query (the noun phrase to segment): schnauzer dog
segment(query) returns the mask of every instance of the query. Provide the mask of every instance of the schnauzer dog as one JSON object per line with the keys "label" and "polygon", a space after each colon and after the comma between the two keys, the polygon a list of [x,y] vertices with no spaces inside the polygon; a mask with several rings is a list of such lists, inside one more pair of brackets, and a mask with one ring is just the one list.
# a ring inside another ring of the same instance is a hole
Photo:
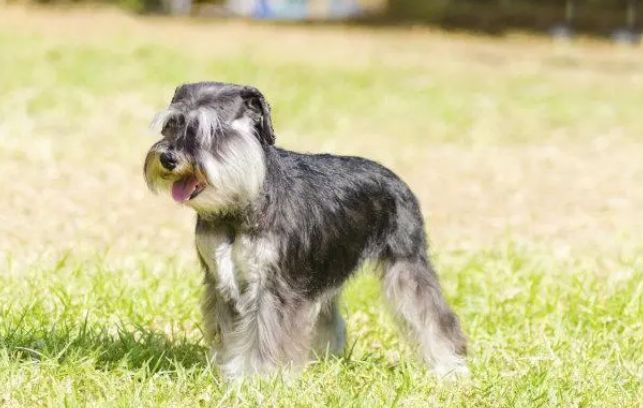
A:
{"label": "schnauzer dog", "polygon": [[249,375],[268,374],[283,366],[298,367],[321,354],[340,354],[345,344],[345,325],[337,304],[341,288],[364,261],[375,261],[385,297],[400,322],[418,345],[424,360],[439,375],[469,373],[465,362],[466,341],[457,318],[445,301],[439,281],[429,259],[423,220],[416,197],[401,179],[382,165],[360,157],[297,153],[276,147],[269,105],[256,87],[217,82],[183,84],[177,88],[168,108],[157,115],[153,122],[163,135],[147,153],[144,166],[145,179],[151,191],[168,193],[175,201],[196,210],[196,249],[205,274],[202,307],[206,337],[212,347],[212,359],[224,378],[234,379]]}

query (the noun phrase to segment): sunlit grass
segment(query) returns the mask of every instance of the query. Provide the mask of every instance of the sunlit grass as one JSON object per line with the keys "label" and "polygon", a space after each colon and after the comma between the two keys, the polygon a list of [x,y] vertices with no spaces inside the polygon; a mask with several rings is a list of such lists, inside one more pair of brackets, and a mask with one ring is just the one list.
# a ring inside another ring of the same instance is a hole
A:
{"label": "sunlit grass", "polygon": [[[642,265],[643,151],[642,145],[643,65],[636,50],[622,50],[590,42],[562,48],[534,38],[485,39],[423,31],[280,27],[135,19],[113,12],[26,12],[9,8],[0,18],[0,171],[3,175],[0,222],[0,407],[76,406],[181,407],[201,406],[362,407],[639,407],[643,404]],[[419,195],[428,223],[433,251],[447,297],[461,319],[470,341],[471,380],[453,385],[438,384],[413,357],[380,303],[377,281],[366,271],[351,283],[344,298],[350,345],[345,358],[312,364],[300,379],[249,383],[238,388],[222,384],[206,362],[198,303],[201,277],[193,250],[193,214],[147,192],[141,173],[143,154],[155,138],[145,129],[155,111],[165,106],[177,84],[201,79],[252,83],[264,91],[273,107],[278,145],[294,149],[370,156],[397,171]]]}
{"label": "sunlit grass", "polygon": [[463,320],[470,343],[471,381],[448,386],[437,384],[416,361],[391,324],[379,300],[377,281],[367,272],[350,284],[344,300],[351,350],[345,358],[311,365],[301,378],[290,383],[277,379],[263,383],[251,382],[238,388],[220,384],[216,375],[208,366],[199,328],[198,291],[200,276],[194,264],[183,265],[171,260],[138,259],[130,265],[111,265],[98,259],[81,262],[72,258],[45,265],[35,265],[2,281],[0,380],[8,406],[60,406],[64,404],[87,406],[271,406],[427,406],[550,406],[635,407],[641,405],[642,329],[643,264],[625,255],[621,261],[601,267],[595,260],[554,257],[535,248],[508,245],[477,252],[443,253],[438,260],[447,294]]}

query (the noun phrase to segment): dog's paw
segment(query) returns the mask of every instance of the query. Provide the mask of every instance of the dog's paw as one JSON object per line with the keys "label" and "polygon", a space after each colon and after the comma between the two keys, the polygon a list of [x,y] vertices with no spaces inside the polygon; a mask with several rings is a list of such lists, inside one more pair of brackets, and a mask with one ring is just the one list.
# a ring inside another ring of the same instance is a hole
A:
{"label": "dog's paw", "polygon": [[467,366],[465,362],[459,362],[452,365],[437,365],[432,369],[432,373],[436,376],[439,381],[448,383],[465,381],[470,379],[471,375],[470,371]]}

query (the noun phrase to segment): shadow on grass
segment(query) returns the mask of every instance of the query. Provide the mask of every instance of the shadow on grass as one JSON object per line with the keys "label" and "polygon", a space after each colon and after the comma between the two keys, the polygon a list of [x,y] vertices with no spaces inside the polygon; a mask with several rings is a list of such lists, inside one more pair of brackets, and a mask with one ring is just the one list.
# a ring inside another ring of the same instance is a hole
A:
{"label": "shadow on grass", "polygon": [[25,361],[37,361],[54,360],[60,364],[67,362],[94,360],[97,368],[105,370],[113,370],[118,368],[143,369],[149,373],[166,372],[175,372],[179,370],[200,367],[207,368],[207,349],[198,341],[184,337],[171,337],[161,332],[142,327],[126,328],[122,326],[108,328],[95,325],[90,325],[86,322],[74,325],[53,325],[52,327],[27,329],[22,323],[24,319],[16,325],[3,325],[0,331],[0,349],[6,349],[10,358]]}

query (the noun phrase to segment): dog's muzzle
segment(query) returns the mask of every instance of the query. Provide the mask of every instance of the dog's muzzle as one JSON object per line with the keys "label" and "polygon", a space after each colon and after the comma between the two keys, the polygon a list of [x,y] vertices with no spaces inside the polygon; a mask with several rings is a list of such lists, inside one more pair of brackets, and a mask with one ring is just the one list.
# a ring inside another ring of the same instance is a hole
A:
{"label": "dog's muzzle", "polygon": [[172,198],[177,202],[187,202],[195,198],[207,187],[207,183],[204,177],[200,176],[197,166],[186,161],[184,156],[171,151],[167,151],[155,152],[151,151],[146,160],[146,178],[154,184],[154,180],[165,180],[166,183],[171,182],[170,191]]}

